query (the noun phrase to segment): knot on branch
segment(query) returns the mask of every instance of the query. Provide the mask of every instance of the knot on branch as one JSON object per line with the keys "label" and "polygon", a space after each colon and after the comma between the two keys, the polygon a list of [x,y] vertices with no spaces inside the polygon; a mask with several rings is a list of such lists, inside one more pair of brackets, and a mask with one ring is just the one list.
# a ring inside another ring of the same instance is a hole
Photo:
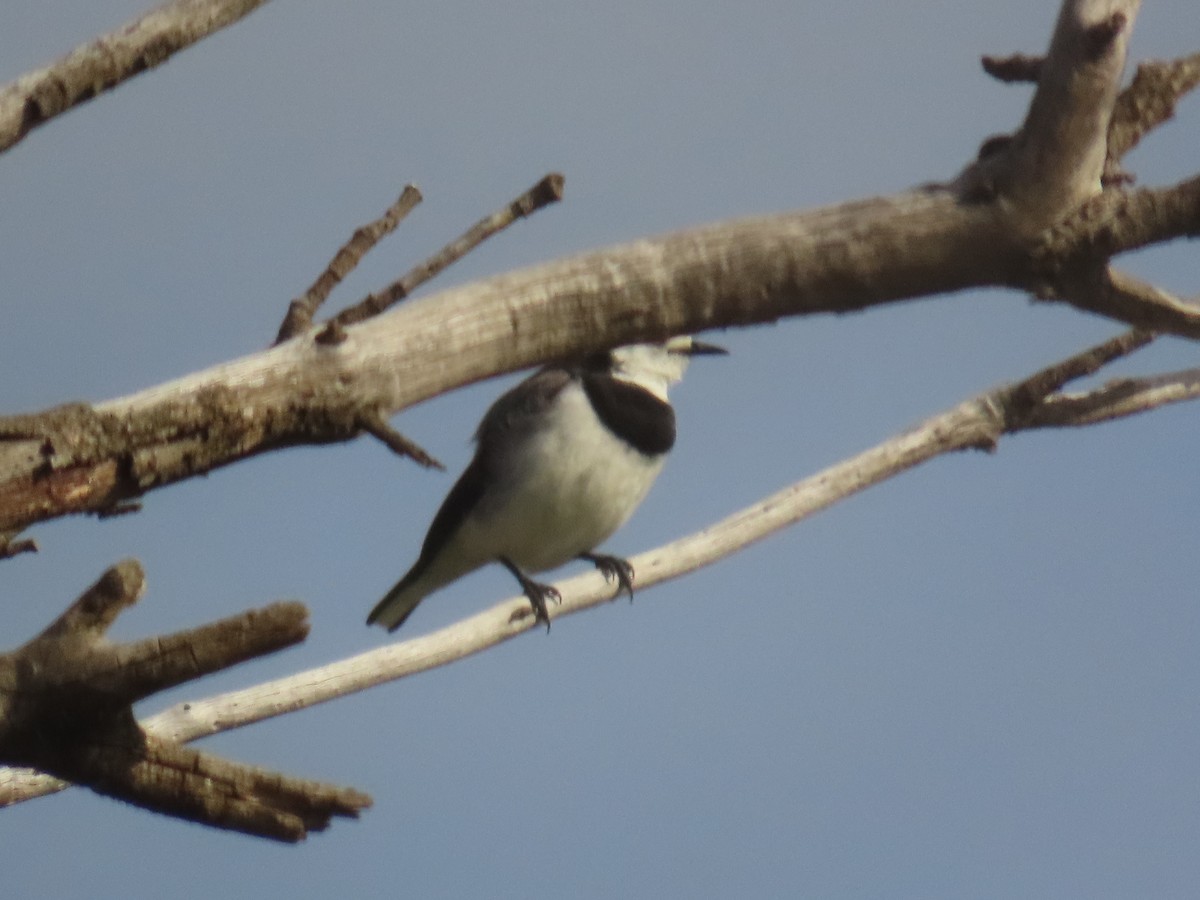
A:
{"label": "knot on branch", "polygon": [[307,609],[297,602],[278,603],[179,633],[123,644],[109,643],[103,636],[120,612],[135,603],[144,590],[144,572],[135,560],[127,560],[113,566],[42,633],[23,646],[0,657],[0,761],[39,770],[151,810],[208,825],[286,841],[302,840],[309,830],[324,829],[333,816],[354,816],[371,802],[364,794],[224,760],[172,741],[147,735],[135,720],[132,704],[155,693],[301,641],[308,635]]}

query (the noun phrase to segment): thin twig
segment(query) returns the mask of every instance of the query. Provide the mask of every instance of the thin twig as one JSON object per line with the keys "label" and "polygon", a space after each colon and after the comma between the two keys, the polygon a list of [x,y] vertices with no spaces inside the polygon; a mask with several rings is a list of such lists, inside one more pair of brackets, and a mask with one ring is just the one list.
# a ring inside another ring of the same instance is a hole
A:
{"label": "thin twig", "polygon": [[398,225],[422,200],[420,190],[410,183],[403,190],[396,202],[378,219],[357,229],[351,237],[337,252],[324,271],[302,296],[292,301],[275,340],[278,344],[309,328],[317,310],[333,290],[361,261],[370,250],[385,236],[395,230]]}
{"label": "thin twig", "polygon": [[1109,340],[1042,369],[1012,386],[1004,405],[1014,413],[1014,420],[1008,424],[1011,430],[1021,430],[1026,417],[1046,402],[1048,398],[1068,383],[1094,374],[1108,364],[1147,346],[1157,337],[1154,333],[1137,329],[1131,329]]}
{"label": "thin twig", "polygon": [[1118,270],[1105,269],[1065,275],[1060,281],[1061,287],[1056,298],[1064,300],[1077,308],[1097,313],[1143,330],[1167,332],[1194,338],[1200,337],[1200,303],[1179,298],[1164,290]]}
{"label": "thin twig", "polygon": [[371,415],[364,415],[360,420],[362,429],[376,438],[398,455],[410,458],[426,468],[435,468],[444,471],[445,466],[414,442],[389,425],[379,412]]}
{"label": "thin twig", "polygon": [[379,313],[408,296],[419,286],[432,278],[487,239],[510,225],[517,220],[561,199],[563,195],[564,178],[561,174],[551,173],[509,204],[478,222],[465,233],[391,284],[338,314],[331,322],[343,326],[362,321]]}
{"label": "thin twig", "polygon": [[1200,397],[1200,367],[1143,378],[1127,378],[1115,379],[1094,390],[1076,393],[1061,393],[1047,398],[1044,403],[1032,410],[1026,423],[1029,428],[1081,427],[1118,419],[1166,405]]}

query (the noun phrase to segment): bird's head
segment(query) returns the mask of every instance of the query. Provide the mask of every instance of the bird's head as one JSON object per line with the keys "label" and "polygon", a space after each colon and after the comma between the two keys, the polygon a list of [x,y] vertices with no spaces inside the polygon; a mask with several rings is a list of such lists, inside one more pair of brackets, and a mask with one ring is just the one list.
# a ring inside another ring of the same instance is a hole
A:
{"label": "bird's head", "polygon": [[666,400],[668,386],[681,380],[692,357],[699,355],[723,355],[728,352],[723,348],[698,341],[687,335],[670,338],[666,342],[627,345],[613,349],[609,355],[611,371],[614,377],[637,384]]}

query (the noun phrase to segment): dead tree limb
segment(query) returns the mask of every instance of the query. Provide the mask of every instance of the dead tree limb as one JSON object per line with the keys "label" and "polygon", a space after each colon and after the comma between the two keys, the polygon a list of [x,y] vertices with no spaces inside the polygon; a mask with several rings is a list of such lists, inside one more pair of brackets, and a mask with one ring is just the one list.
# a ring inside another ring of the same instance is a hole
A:
{"label": "dead tree limb", "polygon": [[176,53],[214,32],[236,22],[264,4],[267,0],[173,0],[144,15],[137,20],[79,47],[47,67],[28,73],[0,89],[0,154],[22,140],[30,131],[69,110],[164,62]]}
{"label": "dead tree limb", "polygon": [[134,604],[145,587],[142,570],[137,561],[127,560],[112,567],[45,631],[23,646],[0,657],[0,761],[28,767],[154,811],[216,827],[284,841],[299,841],[311,830],[325,829],[334,815],[355,817],[371,800],[355,790],[294,778],[196,751],[176,741],[146,733],[135,720],[131,704],[163,690],[302,641],[308,633],[307,611],[300,603],[280,603],[183,632],[126,644],[105,641],[105,632],[122,610]]}

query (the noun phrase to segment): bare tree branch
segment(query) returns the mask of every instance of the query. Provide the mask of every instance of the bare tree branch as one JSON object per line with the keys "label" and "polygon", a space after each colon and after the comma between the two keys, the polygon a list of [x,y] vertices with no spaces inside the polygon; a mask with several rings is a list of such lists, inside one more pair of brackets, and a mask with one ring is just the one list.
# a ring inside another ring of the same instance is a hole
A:
{"label": "bare tree branch", "polygon": [[[1200,175],[1175,185],[1161,188],[1107,191],[1090,200],[1039,236],[1035,250],[1035,263],[1043,277],[1084,262],[1103,261],[1113,256],[1164,241],[1200,235]],[[1180,322],[1181,335],[1194,337],[1188,322]]]}
{"label": "bare tree branch", "polygon": [[12,147],[38,126],[132,77],[159,65],[176,53],[214,32],[234,23],[262,5],[267,0],[173,0],[126,25],[77,48],[48,67],[28,73],[0,89],[0,153]]}
{"label": "bare tree branch", "polygon": [[1024,123],[1015,137],[998,180],[999,192],[1021,211],[1019,227],[1028,227],[1027,235],[1039,232],[1100,191],[1106,156],[1108,125],[1125,61],[1127,42],[1140,4],[1139,0],[1069,0],[1063,3],[1051,42],[1038,76],[1037,86]]}
{"label": "bare tree branch", "polygon": [[410,183],[403,190],[396,202],[378,219],[356,230],[350,239],[340,248],[324,271],[302,297],[292,300],[274,343],[281,343],[310,327],[316,311],[332,291],[382,238],[391,233],[422,199],[420,191]]}
{"label": "bare tree branch", "polygon": [[179,742],[145,733],[135,720],[131,704],[163,690],[303,640],[308,630],[306,609],[299,603],[283,603],[175,634],[124,644],[109,643],[103,636],[121,611],[135,603],[145,587],[141,567],[131,559],[112,567],[41,634],[21,648],[0,656],[0,759],[89,787],[94,791],[153,810],[209,825],[287,841],[303,840],[309,830],[326,828],[332,816],[356,816],[371,800],[361,793],[230,762],[184,747]]}
{"label": "bare tree branch", "polygon": [[380,313],[411,294],[418,287],[431,279],[485,241],[515,222],[550,204],[558,202],[563,196],[564,178],[561,174],[552,173],[545,176],[535,185],[500,210],[482,219],[457,239],[380,291],[373,293],[355,305],[344,310],[333,319],[331,324],[341,327],[360,322]]}
{"label": "bare tree branch", "polygon": [[947,291],[1017,275],[1019,256],[987,206],[962,206],[947,190],[918,192],[815,211],[718,225],[583,255],[452,289],[347,329],[348,340],[335,344],[293,340],[263,352],[93,408],[74,403],[43,414],[0,419],[0,531],[17,531],[32,523],[65,514],[102,511],[154,489],[275,448],[352,439],[373,414],[390,414],[453,387],[546,360],[567,358],[617,344],[724,325],[768,321],[787,314],[851,309],[928,292]]}
{"label": "bare tree branch", "polygon": [[1200,52],[1184,58],[1170,61],[1148,61],[1139,65],[1131,85],[1120,94],[1114,107],[1108,138],[1108,151],[1111,159],[1119,161],[1150,131],[1173,117],[1176,105],[1181,98],[1200,84]]}

